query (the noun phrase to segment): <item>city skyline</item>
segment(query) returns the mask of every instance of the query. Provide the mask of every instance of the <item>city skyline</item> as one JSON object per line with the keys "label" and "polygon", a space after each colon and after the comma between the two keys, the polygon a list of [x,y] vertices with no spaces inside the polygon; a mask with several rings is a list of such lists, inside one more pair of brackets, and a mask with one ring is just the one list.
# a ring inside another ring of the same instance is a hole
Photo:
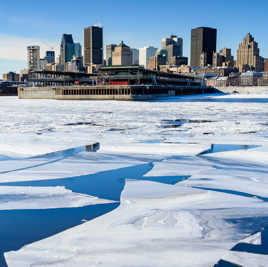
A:
{"label": "city skyline", "polygon": [[[12,4],[0,3],[1,15],[0,22],[2,26],[0,32],[0,74],[9,71],[18,71],[23,68],[27,67],[27,45],[40,45],[42,58],[46,50],[54,50],[58,53],[61,36],[64,33],[72,34],[75,40],[83,45],[83,28],[100,23],[104,28],[104,45],[112,43],[119,43],[122,39],[132,48],[139,48],[147,46],[161,47],[161,39],[171,34],[183,37],[184,47],[183,55],[190,58],[191,36],[191,28],[204,26],[216,28],[218,32],[217,45],[217,50],[223,47],[232,48],[232,54],[236,57],[236,51],[240,42],[248,32],[252,33],[259,46],[261,56],[268,57],[268,50],[265,46],[268,38],[264,34],[265,16],[264,8],[260,9],[255,6],[250,5],[251,1],[235,2],[227,1],[221,5],[209,0],[201,3],[197,1],[189,1],[185,3],[180,3],[171,0],[169,6],[163,6],[160,1],[149,1],[145,3],[141,1],[119,5],[124,2],[119,0],[116,5],[104,0],[102,4],[90,3],[81,0],[77,6],[72,5],[72,13],[67,2],[62,8],[62,1],[54,2],[48,0],[45,5],[31,1],[20,2],[15,0]],[[258,20],[248,18],[253,16],[258,11]],[[222,18],[219,14],[225,14]],[[267,4],[263,1],[262,6]]]}

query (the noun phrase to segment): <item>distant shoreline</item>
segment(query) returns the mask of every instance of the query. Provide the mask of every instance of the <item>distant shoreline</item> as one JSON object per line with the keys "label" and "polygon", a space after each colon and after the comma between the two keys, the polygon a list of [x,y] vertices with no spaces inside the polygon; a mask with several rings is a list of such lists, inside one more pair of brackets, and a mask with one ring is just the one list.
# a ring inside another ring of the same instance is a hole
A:
{"label": "distant shoreline", "polygon": [[247,87],[239,86],[231,86],[227,87],[217,87],[215,88],[221,92],[226,93],[230,93],[247,94],[268,94],[268,86],[245,86]]}

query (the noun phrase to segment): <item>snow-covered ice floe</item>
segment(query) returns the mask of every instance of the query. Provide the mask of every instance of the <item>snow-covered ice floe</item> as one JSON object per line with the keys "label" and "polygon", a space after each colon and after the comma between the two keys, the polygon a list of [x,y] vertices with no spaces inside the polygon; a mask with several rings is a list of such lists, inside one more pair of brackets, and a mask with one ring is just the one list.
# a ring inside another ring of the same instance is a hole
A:
{"label": "snow-covered ice floe", "polygon": [[[268,266],[268,144],[268,95],[249,96],[225,95],[221,96],[197,96],[139,103],[108,101],[102,105],[100,101],[81,102],[76,101],[21,100],[11,97],[1,97],[1,113],[0,146],[0,266],[22,267],[35,266],[160,266],[218,266]],[[84,149],[85,145],[100,142],[102,148],[97,152],[89,152]]]}

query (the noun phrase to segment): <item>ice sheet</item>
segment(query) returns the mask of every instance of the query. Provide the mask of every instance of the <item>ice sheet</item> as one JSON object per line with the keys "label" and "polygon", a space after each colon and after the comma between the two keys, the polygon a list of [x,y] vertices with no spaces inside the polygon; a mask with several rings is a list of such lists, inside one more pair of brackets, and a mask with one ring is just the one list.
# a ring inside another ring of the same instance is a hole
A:
{"label": "ice sheet", "polygon": [[[0,97],[0,230],[2,238],[0,245],[0,265],[17,266],[125,266],[212,266],[222,260],[246,266],[265,266],[268,259],[266,254],[251,253],[230,250],[242,241],[257,246],[263,246],[257,233],[268,227],[268,142],[268,95],[215,95],[174,98],[148,102],[20,100],[14,97]],[[101,150],[96,153],[74,150],[75,153],[47,154],[56,151],[83,146],[100,141]],[[207,153],[201,153],[210,150],[213,144],[216,149]]]}

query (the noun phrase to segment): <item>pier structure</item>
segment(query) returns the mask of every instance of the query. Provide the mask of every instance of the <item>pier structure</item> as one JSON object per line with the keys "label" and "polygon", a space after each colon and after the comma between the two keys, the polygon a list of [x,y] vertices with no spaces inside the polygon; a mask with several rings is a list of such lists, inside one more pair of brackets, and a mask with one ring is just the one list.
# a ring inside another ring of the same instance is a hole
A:
{"label": "pier structure", "polygon": [[73,72],[53,71],[33,71],[29,73],[28,79],[30,87],[47,87],[54,86],[52,87],[63,86],[72,86],[76,84],[82,84],[91,85],[95,83],[97,75],[95,74],[90,74],[79,72]]}
{"label": "pier structure", "polygon": [[148,70],[140,66],[114,66],[110,67],[102,67],[97,74],[74,73],[58,72],[35,72],[31,74],[29,81],[33,87],[19,88],[18,91],[19,98],[43,98],[67,100],[147,100],[162,97],[208,93],[213,91],[213,89],[205,86],[202,79],[194,77],[177,74]]}

